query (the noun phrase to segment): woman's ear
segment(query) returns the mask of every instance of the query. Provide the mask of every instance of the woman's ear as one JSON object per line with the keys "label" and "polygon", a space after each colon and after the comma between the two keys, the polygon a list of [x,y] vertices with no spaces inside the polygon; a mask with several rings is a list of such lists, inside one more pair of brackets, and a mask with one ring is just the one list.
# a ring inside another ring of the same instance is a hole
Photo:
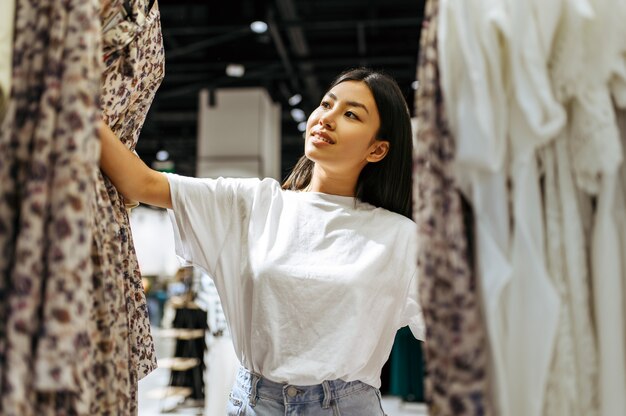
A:
{"label": "woman's ear", "polygon": [[369,153],[366,159],[369,162],[378,162],[383,159],[387,154],[389,150],[389,142],[384,140],[375,140],[375,142],[370,146]]}

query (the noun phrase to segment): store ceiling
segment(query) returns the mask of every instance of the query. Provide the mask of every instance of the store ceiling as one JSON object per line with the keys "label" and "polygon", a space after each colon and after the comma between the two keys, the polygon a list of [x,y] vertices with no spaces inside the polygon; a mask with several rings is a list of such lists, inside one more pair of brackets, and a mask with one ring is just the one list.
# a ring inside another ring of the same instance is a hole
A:
{"label": "store ceiling", "polygon": [[[302,153],[302,136],[290,113],[292,107],[287,100],[296,93],[304,97],[298,106],[308,114],[316,106],[332,79],[347,68],[363,65],[384,70],[397,79],[411,107],[413,103],[412,83],[415,79],[419,36],[425,0],[225,0],[159,0],[166,58],[166,75],[148,115],[137,149],[144,161],[151,164],[158,150],[164,149],[168,151],[178,173],[193,176],[195,172],[198,92],[203,88],[215,89],[260,86],[266,88],[274,101],[282,106],[282,171],[288,170]],[[239,78],[226,75],[226,66],[232,63],[245,65],[245,74]],[[269,30],[263,34],[254,33],[250,28],[250,23],[257,20],[268,22]]]}

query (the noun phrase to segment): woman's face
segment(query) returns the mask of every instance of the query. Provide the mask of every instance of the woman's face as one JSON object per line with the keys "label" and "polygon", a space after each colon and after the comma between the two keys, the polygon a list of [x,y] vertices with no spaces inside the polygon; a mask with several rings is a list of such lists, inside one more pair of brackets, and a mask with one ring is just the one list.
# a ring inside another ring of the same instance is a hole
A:
{"label": "woman's face", "polygon": [[[380,126],[380,117],[374,98],[368,86],[363,81],[345,81],[333,87],[323,98],[318,108],[314,110],[308,119],[305,138],[305,153],[307,157],[327,170],[339,173],[360,171],[371,160],[371,155],[380,145],[375,136]],[[383,154],[388,150],[388,142],[385,147]]]}

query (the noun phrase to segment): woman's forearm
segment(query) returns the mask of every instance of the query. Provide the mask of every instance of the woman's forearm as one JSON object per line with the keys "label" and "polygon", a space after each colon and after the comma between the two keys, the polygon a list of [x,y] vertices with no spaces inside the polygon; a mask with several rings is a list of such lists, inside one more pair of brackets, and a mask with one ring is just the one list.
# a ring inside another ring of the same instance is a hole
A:
{"label": "woman's forearm", "polygon": [[101,143],[101,150],[100,167],[104,173],[125,198],[165,208],[172,208],[169,185],[166,176],[146,166],[144,162],[123,145],[111,130],[105,123],[100,123],[99,132]]}

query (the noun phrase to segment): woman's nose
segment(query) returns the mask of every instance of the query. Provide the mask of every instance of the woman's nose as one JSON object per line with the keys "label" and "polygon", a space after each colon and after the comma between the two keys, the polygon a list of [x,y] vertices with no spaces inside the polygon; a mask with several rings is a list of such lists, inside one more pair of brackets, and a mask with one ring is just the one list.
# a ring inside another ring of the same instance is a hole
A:
{"label": "woman's nose", "polygon": [[334,129],[335,126],[334,117],[328,113],[319,118],[319,124],[323,126],[327,129]]}

